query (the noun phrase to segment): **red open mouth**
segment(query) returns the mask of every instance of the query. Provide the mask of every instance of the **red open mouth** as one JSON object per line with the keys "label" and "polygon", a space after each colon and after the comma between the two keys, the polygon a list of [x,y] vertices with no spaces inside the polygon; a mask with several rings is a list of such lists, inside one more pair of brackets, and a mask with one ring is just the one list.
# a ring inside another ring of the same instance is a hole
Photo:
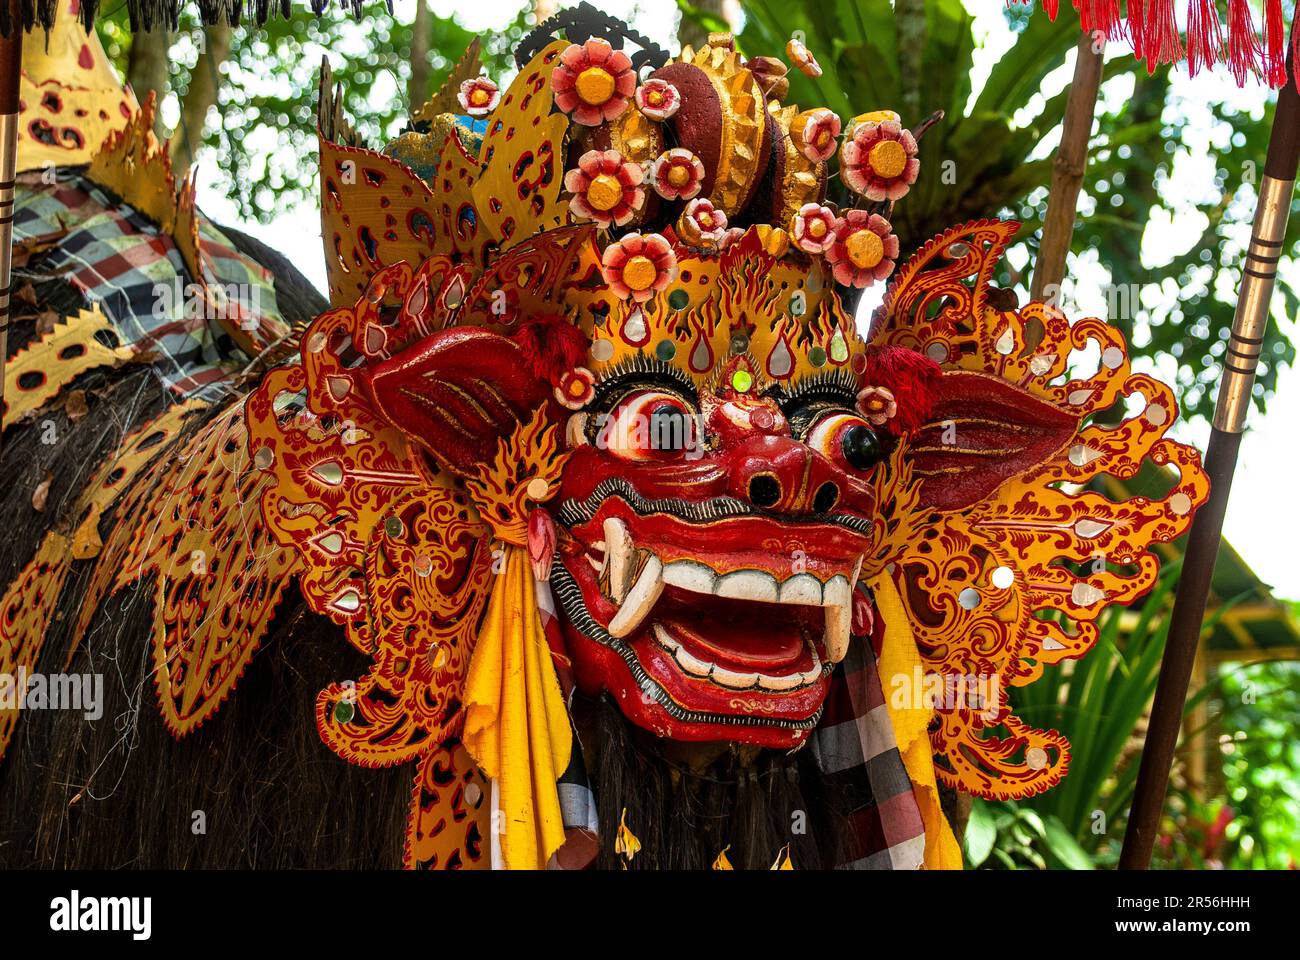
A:
{"label": "red open mouth", "polygon": [[[757,513],[727,517],[731,502],[715,501],[717,516],[707,516],[709,504],[696,504],[690,520],[663,509],[640,513],[621,495],[602,500],[592,516],[561,514],[573,537],[556,568],[553,586],[580,649],[573,651],[580,687],[603,686],[620,698],[631,719],[680,741],[729,739],[780,747],[800,742],[819,719],[832,668],[848,648],[857,577],[867,545],[864,524],[853,518],[795,522]],[[618,691],[609,674],[622,674],[627,690]]]}

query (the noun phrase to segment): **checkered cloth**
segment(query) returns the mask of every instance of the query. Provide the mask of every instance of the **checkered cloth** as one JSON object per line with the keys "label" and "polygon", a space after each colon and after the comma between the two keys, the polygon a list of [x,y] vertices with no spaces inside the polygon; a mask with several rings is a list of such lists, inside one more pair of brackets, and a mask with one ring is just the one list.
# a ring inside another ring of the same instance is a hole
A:
{"label": "checkered cloth", "polygon": [[[821,721],[810,736],[807,749],[811,749],[823,774],[842,788],[842,795],[851,798],[851,809],[844,811],[851,833],[848,854],[838,869],[905,870],[922,869],[926,837],[916,798],[897,746],[876,665],[884,634],[882,621],[877,617],[870,637],[853,637],[847,656],[834,670]],[[575,733],[573,755],[569,767],[557,783],[564,828],[599,833],[595,801],[585,772]],[[540,617],[553,653],[562,690],[567,701],[574,689],[549,583],[538,582],[537,599]]]}
{"label": "checkered cloth", "polygon": [[821,721],[808,740],[822,774],[842,785],[845,795],[856,798],[847,814],[852,846],[840,868],[897,870],[922,868],[926,837],[918,805],[895,740],[895,736],[877,669],[877,662],[884,624],[878,617],[870,638],[854,637],[846,656],[834,672]]}
{"label": "checkered cloth", "polygon": [[[115,199],[76,171],[66,171],[51,185],[31,175],[19,180],[13,226],[15,243],[68,231],[41,259],[41,270],[61,273],[91,303],[96,303],[114,325],[123,345],[157,353],[155,368],[165,383],[180,397],[214,397],[222,391],[221,382],[250,361],[235,345],[217,319],[184,316],[184,289],[192,280],[172,239],[142,214]],[[204,218],[200,218],[200,248],[209,271],[206,281],[219,285],[227,297],[223,310],[230,323],[239,324],[265,343],[287,333],[289,326],[277,309],[271,272],[235,250],[228,239]],[[178,311],[165,309],[179,303]]]}

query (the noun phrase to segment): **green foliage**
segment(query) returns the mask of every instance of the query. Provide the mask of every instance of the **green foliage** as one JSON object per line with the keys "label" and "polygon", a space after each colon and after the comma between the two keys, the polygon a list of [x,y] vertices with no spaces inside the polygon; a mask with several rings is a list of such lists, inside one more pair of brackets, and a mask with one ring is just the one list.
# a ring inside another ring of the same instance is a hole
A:
{"label": "green foliage", "polygon": [[1054,814],[1041,815],[1029,807],[1013,802],[993,803],[974,799],[964,839],[964,860],[968,869],[989,868],[1024,869],[1093,869],[1093,860]]}
{"label": "green foliage", "polygon": [[1214,700],[1216,711],[1208,729],[1218,742],[1222,783],[1213,783],[1223,798],[1200,806],[1182,794],[1171,798],[1167,834],[1169,841],[1157,847],[1156,862],[1162,866],[1189,868],[1224,866],[1232,868],[1292,869],[1300,865],[1300,750],[1300,661],[1265,661],[1223,670],[1217,686],[1222,695]]}

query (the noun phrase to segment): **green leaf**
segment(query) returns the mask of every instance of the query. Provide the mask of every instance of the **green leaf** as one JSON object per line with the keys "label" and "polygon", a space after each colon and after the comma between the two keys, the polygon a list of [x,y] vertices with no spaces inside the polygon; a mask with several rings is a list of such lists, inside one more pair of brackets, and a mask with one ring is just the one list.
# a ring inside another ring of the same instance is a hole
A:
{"label": "green leaf", "polygon": [[1074,870],[1090,870],[1095,868],[1090,857],[1060,821],[1055,817],[1048,817],[1045,821],[1045,846],[1051,866]]}
{"label": "green leaf", "polygon": [[992,815],[986,802],[977,798],[972,801],[971,809],[964,836],[965,860],[969,867],[978,867],[986,861],[993,849],[997,836],[997,832]]}
{"label": "green leaf", "polygon": [[1013,54],[1001,58],[993,68],[976,102],[976,109],[1009,115],[1026,104],[1037,91],[1046,75],[1064,63],[1066,55],[1077,43],[1079,32],[1077,22],[1068,17],[1058,17],[1054,24],[1047,16],[1031,16],[1016,40]]}

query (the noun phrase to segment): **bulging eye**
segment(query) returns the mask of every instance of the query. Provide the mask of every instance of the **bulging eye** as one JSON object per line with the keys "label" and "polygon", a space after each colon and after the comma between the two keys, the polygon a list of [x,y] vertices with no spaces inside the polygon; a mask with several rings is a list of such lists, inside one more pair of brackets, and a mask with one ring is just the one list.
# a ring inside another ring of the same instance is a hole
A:
{"label": "bulging eye", "polygon": [[846,413],[832,413],[821,418],[807,434],[806,444],[833,462],[843,464],[856,471],[868,471],[884,458],[885,448],[880,438],[873,428],[861,417]]}
{"label": "bulging eye", "polygon": [[671,460],[694,447],[696,422],[692,410],[682,398],[666,392],[648,390],[633,394],[620,402],[614,410],[603,418],[597,431],[596,445],[626,459],[639,460]]}

